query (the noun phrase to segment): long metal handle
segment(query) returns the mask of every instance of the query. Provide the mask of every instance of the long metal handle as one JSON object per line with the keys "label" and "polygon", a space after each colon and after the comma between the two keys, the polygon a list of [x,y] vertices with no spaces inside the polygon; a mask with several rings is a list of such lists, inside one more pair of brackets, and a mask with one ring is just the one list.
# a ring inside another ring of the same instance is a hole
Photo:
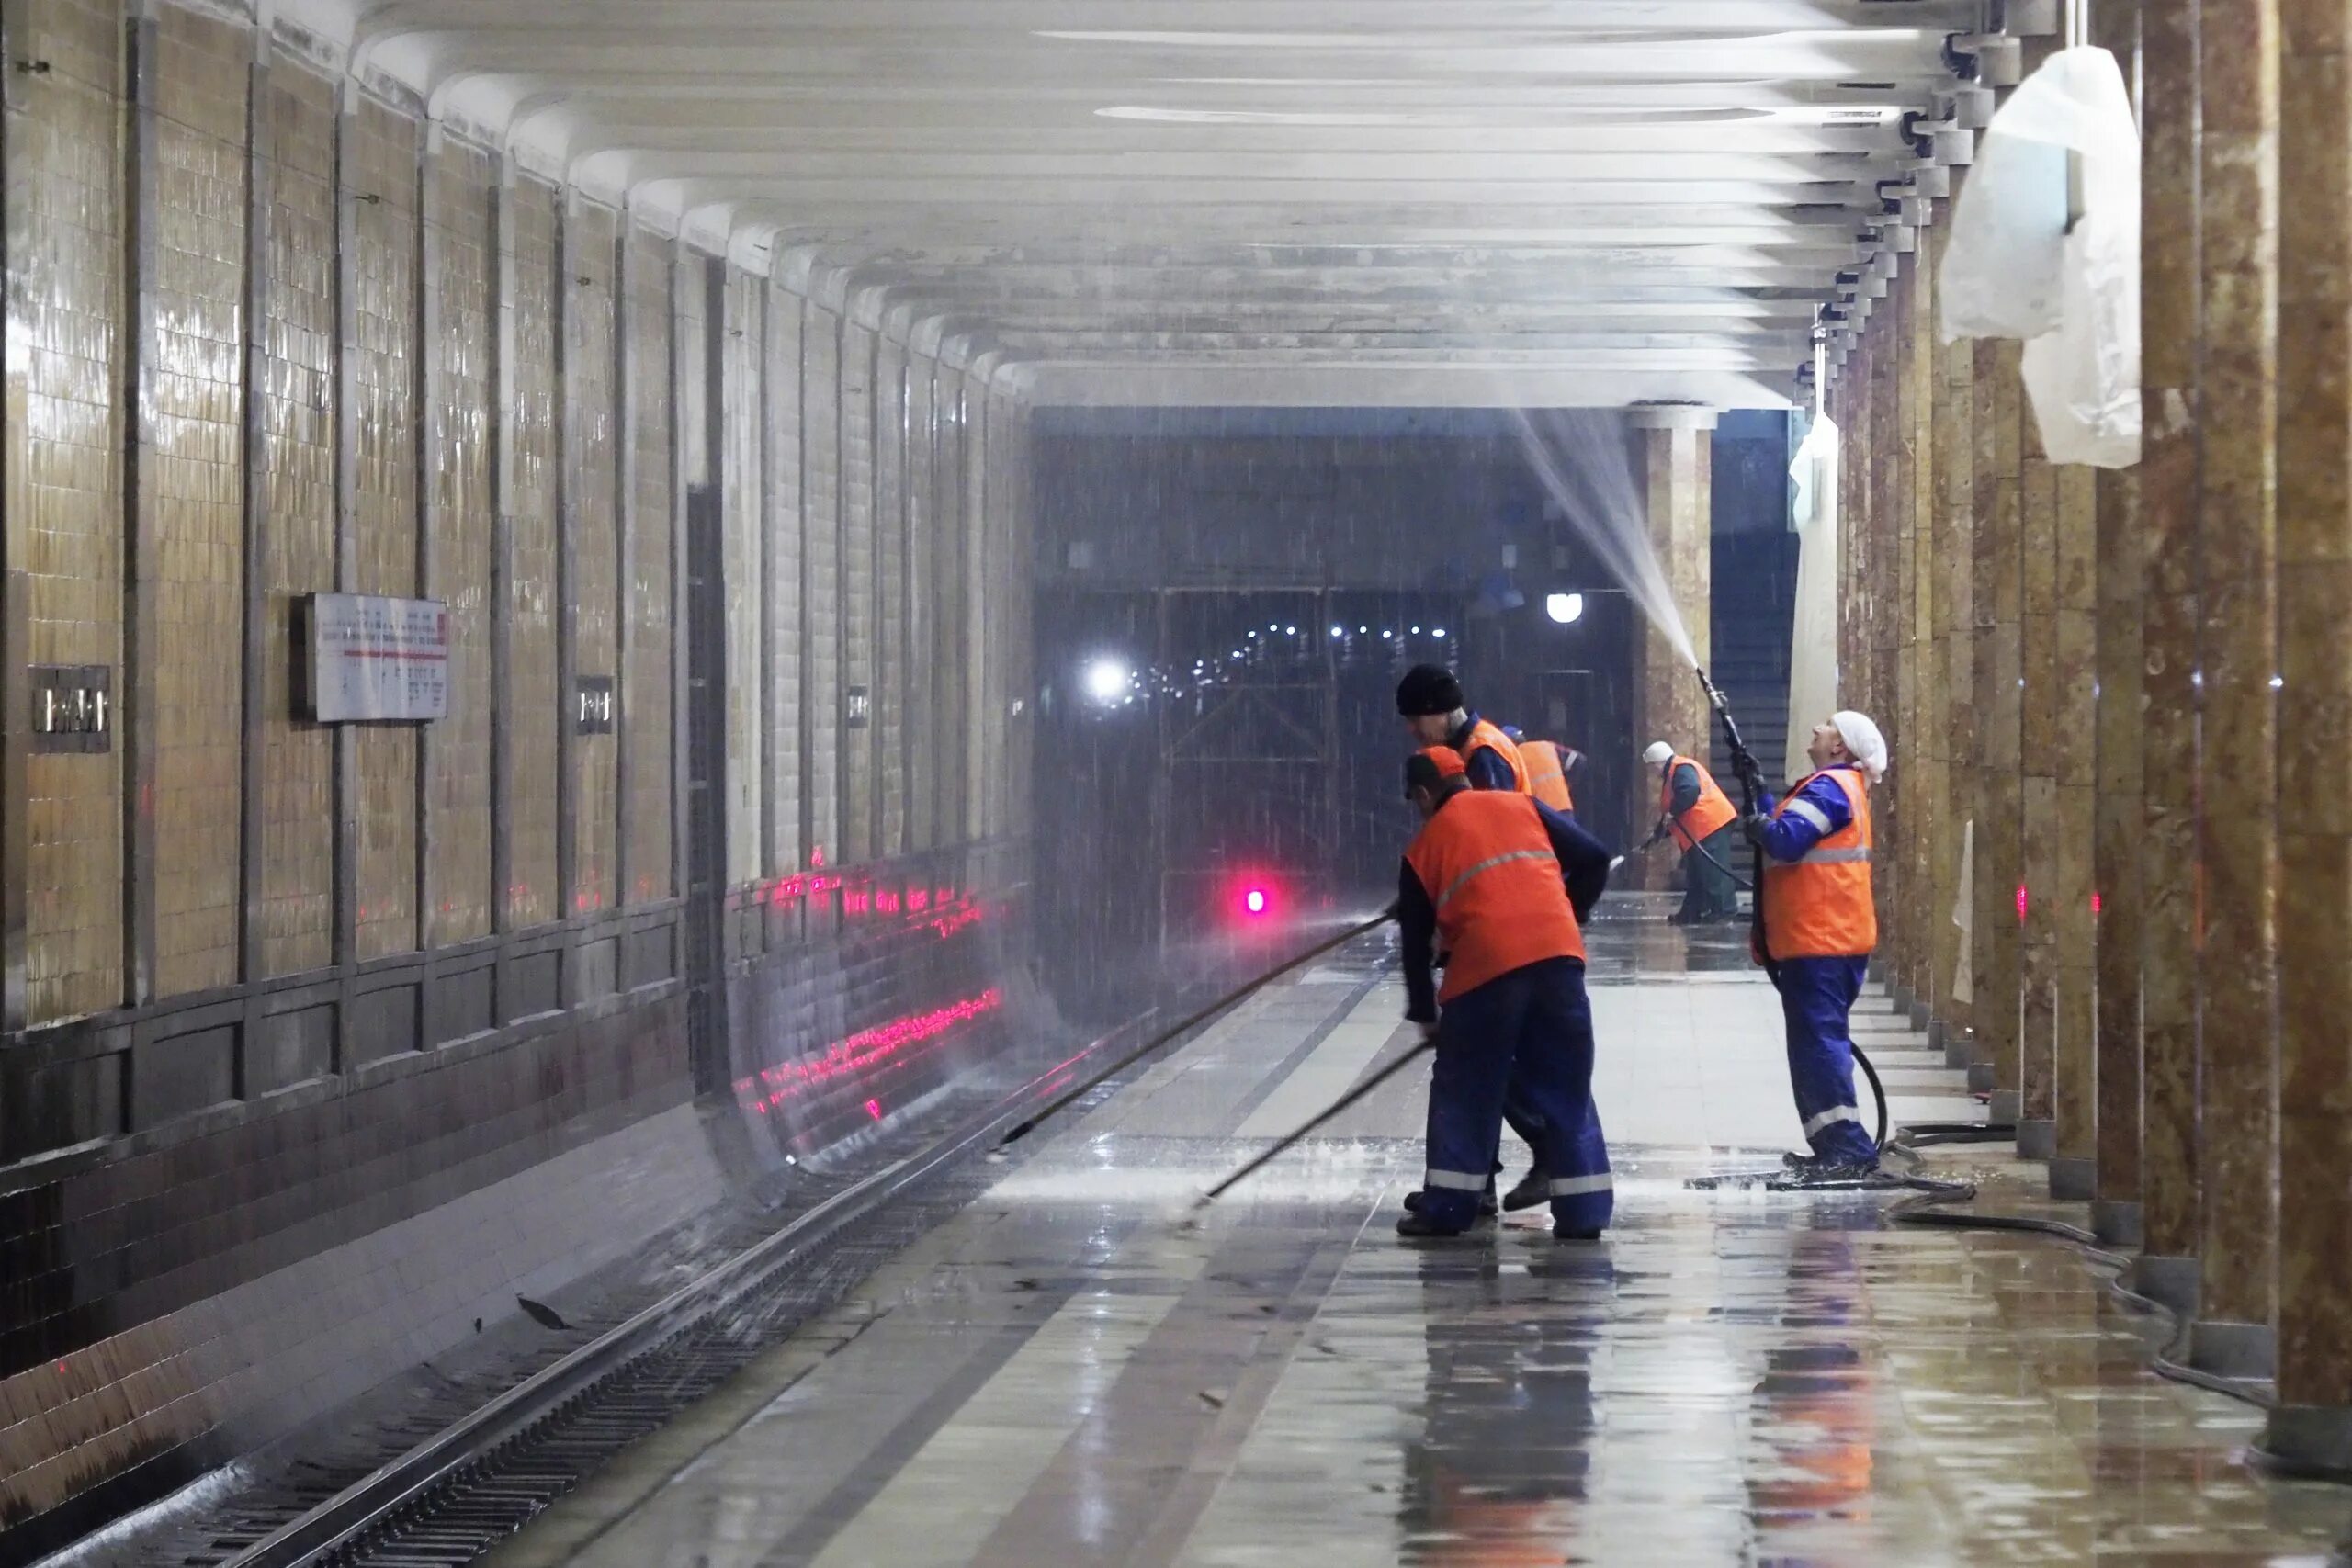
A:
{"label": "long metal handle", "polygon": [[1401,1056],[1225,1178],[1195,1201],[1195,1209],[1204,1207],[1347,1109],[1355,1104],[1434,1046],[1433,1039],[1419,1042]]}

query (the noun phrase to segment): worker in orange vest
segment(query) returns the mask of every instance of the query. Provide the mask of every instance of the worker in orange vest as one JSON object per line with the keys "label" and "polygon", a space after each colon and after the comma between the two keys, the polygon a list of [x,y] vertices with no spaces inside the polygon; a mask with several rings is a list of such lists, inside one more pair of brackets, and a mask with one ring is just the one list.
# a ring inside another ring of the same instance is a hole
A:
{"label": "worker in orange vest", "polygon": [[1480,789],[1530,794],[1527,768],[1518,748],[1503,728],[1469,709],[1459,679],[1445,667],[1425,664],[1413,667],[1398,682],[1396,705],[1419,747],[1447,747],[1463,760],[1470,784]]}
{"label": "worker in orange vest", "polygon": [[1786,1156],[1788,1166],[1809,1174],[1845,1175],[1876,1169],[1876,1139],[1863,1126],[1854,1090],[1849,1016],[1878,934],[1871,888],[1872,830],[1868,789],[1884,774],[1888,752],[1877,726],[1861,713],[1839,712],[1814,730],[1807,755],[1816,770],[1776,804],[1768,800],[1744,823],[1747,836],[1763,850],[1766,863],[1760,890],[1760,958],[1782,999],[1793,1097],[1811,1151]]}
{"label": "worker in orange vest", "polygon": [[1582,753],[1555,741],[1527,739],[1520,729],[1507,725],[1502,727],[1508,739],[1518,748],[1527,779],[1529,794],[1557,811],[1573,818],[1575,807],[1568,776],[1582,760]]}
{"label": "worker in orange vest", "polygon": [[[1579,828],[1527,795],[1473,789],[1458,752],[1433,746],[1407,760],[1407,793],[1425,818],[1400,867],[1397,911],[1409,1019],[1435,1043],[1424,1187],[1408,1201],[1397,1232],[1412,1239],[1460,1235],[1474,1227],[1495,1168],[1506,1092],[1515,1089],[1540,1120],[1536,1150],[1559,1239],[1593,1240],[1612,1216],[1612,1189],[1606,1147],[1590,1094],[1593,1048],[1580,920],[1605,889],[1611,859],[1606,849]],[[1433,989],[1432,960],[1440,946],[1448,954],[1442,990]]]}
{"label": "worker in orange vest", "polygon": [[1682,905],[1670,920],[1676,925],[1699,924],[1736,918],[1737,913],[1731,866],[1736,838],[1733,831],[1739,814],[1703,764],[1660,740],[1649,746],[1644,761],[1660,773],[1659,821],[1641,848],[1645,850],[1669,836],[1683,849],[1687,892]]}
{"label": "worker in orange vest", "polygon": [[[1468,782],[1476,789],[1534,795],[1537,778],[1519,746],[1519,732],[1486,719],[1469,708],[1459,679],[1445,667],[1425,664],[1411,668],[1398,682],[1396,705],[1418,746],[1444,746],[1462,759]],[[1482,1212],[1521,1211],[1547,1201],[1549,1180],[1539,1160],[1498,1204],[1491,1193],[1481,1198]],[[1544,1135],[1540,1114],[1516,1082],[1506,1098],[1503,1115],[1512,1131],[1532,1149],[1541,1148]]]}

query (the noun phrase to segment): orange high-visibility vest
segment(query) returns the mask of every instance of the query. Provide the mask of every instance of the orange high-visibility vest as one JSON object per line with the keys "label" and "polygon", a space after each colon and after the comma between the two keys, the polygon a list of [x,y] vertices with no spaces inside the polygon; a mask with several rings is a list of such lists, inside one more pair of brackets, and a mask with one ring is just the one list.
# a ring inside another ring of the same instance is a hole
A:
{"label": "orange high-visibility vest", "polygon": [[1494,750],[1507,764],[1512,776],[1514,790],[1522,795],[1530,793],[1527,767],[1520,750],[1498,727],[1481,717],[1475,722],[1464,743],[1457,749],[1466,763],[1476,750],[1483,748]]}
{"label": "orange high-visibility vest", "polygon": [[1520,967],[1554,957],[1585,957],[1580,931],[1566,892],[1563,871],[1531,796],[1471,790],[1453,795],[1423,826],[1405,858],[1434,905],[1441,950],[1450,954],[1439,999],[1445,1001]]}
{"label": "orange high-visibility vest", "polygon": [[1700,784],[1700,798],[1681,818],[1671,821],[1673,836],[1686,852],[1736,818],[1738,814],[1704,765],[1689,757],[1677,755],[1662,769],[1660,815],[1670,814],[1675,771],[1686,764],[1696,769]]}
{"label": "orange high-visibility vest", "polygon": [[1872,837],[1867,784],[1860,769],[1840,767],[1816,773],[1794,787],[1774,810],[1776,818],[1794,807],[1812,810],[1796,796],[1814,778],[1829,777],[1844,790],[1851,815],[1848,827],[1826,836],[1799,862],[1781,864],[1767,858],[1761,891],[1767,951],[1772,959],[1867,955],[1876,947],[1877,925],[1870,878]]}
{"label": "orange high-visibility vest", "polygon": [[1557,811],[1566,812],[1573,810],[1573,799],[1567,781],[1563,749],[1555,743],[1548,740],[1529,740],[1519,746],[1528,777],[1528,792],[1544,804]]}

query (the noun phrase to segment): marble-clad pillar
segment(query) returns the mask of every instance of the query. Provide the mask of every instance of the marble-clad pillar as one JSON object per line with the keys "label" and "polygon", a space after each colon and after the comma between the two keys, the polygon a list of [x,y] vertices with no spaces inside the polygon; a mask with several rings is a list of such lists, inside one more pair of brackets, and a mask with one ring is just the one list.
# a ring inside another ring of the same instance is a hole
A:
{"label": "marble-clad pillar", "polygon": [[2199,23],[2203,315],[2202,426],[2198,547],[2201,563],[2203,711],[2199,761],[2204,887],[2200,987],[2202,1236],[2199,1311],[2191,1350],[2201,1366],[2238,1375],[2267,1375],[2271,1365],[2277,1234],[2274,918],[2278,872],[2276,528],[2278,0],[2201,0]]}
{"label": "marble-clad pillar", "polygon": [[[1632,408],[1628,420],[1645,473],[1649,540],[1702,669],[1711,659],[1711,445],[1717,416],[1713,410],[1687,405],[1655,405]],[[1659,739],[1703,761],[1709,753],[1713,718],[1692,671],[1663,635],[1643,621],[1636,746]],[[1645,824],[1656,815],[1657,785],[1654,772],[1636,769],[1632,819]],[[1659,854],[1645,857],[1646,886],[1663,888],[1675,873],[1676,856]]]}
{"label": "marble-clad pillar", "polygon": [[1973,434],[1974,450],[1972,610],[1975,625],[1973,669],[1976,726],[1973,937],[1973,947],[1972,1088],[1992,1090],[1992,1120],[2014,1122],[2021,1101],[2019,994],[2020,926],[2017,900],[2022,873],[2021,813],[2022,545],[2020,349],[2014,342],[1980,339],[1974,344]]}
{"label": "marble-clad pillar", "polygon": [[[2096,766],[2094,877],[2096,930],[2095,1035],[2097,1120],[2092,1227],[2102,1242],[2131,1247],[2140,1241],[2142,920],[2138,843],[2143,810],[2141,782],[2141,594],[2143,570],[2137,469],[2102,469],[2097,476]],[[2117,55],[2128,84],[2138,82],[2139,0],[2100,0],[2092,12],[2092,41]]]}
{"label": "marble-clad pillar", "polygon": [[1920,278],[1915,257],[1903,257],[1901,270],[1890,286],[1884,326],[1894,364],[1894,432],[1887,446],[1890,521],[1896,555],[1895,613],[1896,676],[1891,709],[1875,714],[1886,736],[1892,761],[1887,782],[1874,792],[1886,813],[1873,818],[1879,844],[1874,874],[1890,878],[1892,926],[1881,935],[1891,976],[1917,1012],[1922,977],[1919,958],[1921,843],[1928,830],[1929,780],[1922,761],[1926,749],[1919,716],[1926,704],[1922,609],[1927,589],[1917,484],[1923,363],[1917,343]]}
{"label": "marble-clad pillar", "polygon": [[2060,851],[2056,766],[2060,716],[2057,635],[2057,580],[2060,471],[2045,458],[2030,400],[2020,400],[2020,664],[2019,869],[2015,881],[2019,943],[2018,977],[2019,1005],[2018,1148],[2025,1158],[2047,1160],[2054,1154],[2056,987],[2058,900],[2053,874]]}
{"label": "marble-clad pillar", "polygon": [[[1962,339],[1935,348],[1938,361],[1934,453],[1935,626],[1943,756],[1934,847],[1937,873],[1928,911],[1933,935],[1930,958],[1932,1009],[1943,1031],[1948,1063],[1965,1067],[1970,1006],[1955,989],[1962,963],[1962,929],[1953,919],[1960,890],[1966,823],[1973,809],[1975,723],[1973,671],[1973,345]],[[1936,227],[1938,256],[1947,230]]]}
{"label": "marble-clad pillar", "polygon": [[2073,465],[2057,469],[2053,700],[2054,855],[2045,876],[2052,933],[2053,1138],[2050,1180],[2052,1196],[2084,1201],[2092,1196],[2097,1125],[2094,996],[2094,884],[2096,748],[2097,476],[2090,468]]}
{"label": "marble-clad pillar", "polygon": [[2282,14],[2278,468],[2277,530],[2281,701],[2278,781],[2281,801],[2294,803],[2279,821],[2279,1201],[2277,1394],[2265,1446],[2292,1462],[2352,1472],[2352,10],[2337,6],[2289,6]]}
{"label": "marble-clad pillar", "polygon": [[2200,613],[2197,548],[2200,325],[2198,0],[2142,0],[2143,164],[2142,356],[2143,444],[2139,486],[2142,536],[2143,816],[2139,840],[2143,924],[2143,1253],[2133,1271],[2138,1289],[2188,1315],[2195,1312],[2200,1201],[2197,1119],[2198,866],[2197,773],[2197,672]]}

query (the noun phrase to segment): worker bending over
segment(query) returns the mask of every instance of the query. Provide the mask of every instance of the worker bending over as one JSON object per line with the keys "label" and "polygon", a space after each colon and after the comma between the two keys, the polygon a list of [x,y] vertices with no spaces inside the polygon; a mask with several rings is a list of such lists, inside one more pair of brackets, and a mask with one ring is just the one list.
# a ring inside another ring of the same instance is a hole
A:
{"label": "worker bending over", "polygon": [[[1476,789],[1533,795],[1535,781],[1512,729],[1491,723],[1467,708],[1464,692],[1454,673],[1442,666],[1423,664],[1409,669],[1396,690],[1397,709],[1419,747],[1445,747],[1462,760],[1469,784]],[[1532,1149],[1542,1149],[1544,1134],[1541,1115],[1516,1080],[1506,1094],[1502,1115],[1514,1133]],[[1499,1208],[1518,1213],[1548,1201],[1549,1183],[1540,1159],[1500,1201]],[[1490,1184],[1479,1200],[1482,1213],[1494,1213],[1498,1207]]]}
{"label": "worker bending over", "polygon": [[1761,951],[1758,954],[1781,998],[1793,1097],[1812,1152],[1785,1156],[1790,1167],[1815,1175],[1860,1174],[1876,1168],[1876,1140],[1863,1126],[1854,1090],[1849,1014],[1877,938],[1871,866],[1872,834],[1868,790],[1886,771],[1886,746],[1874,722],[1857,712],[1840,712],[1814,730],[1807,754],[1816,771],[1743,826],[1767,859],[1759,895]]}
{"label": "worker bending over", "polygon": [[[1546,1183],[1557,1238],[1593,1240],[1611,1220],[1613,1196],[1605,1144],[1590,1094],[1593,1044],[1579,921],[1605,890],[1610,861],[1606,850],[1579,828],[1527,795],[1471,789],[1460,755],[1439,746],[1408,759],[1407,792],[1425,820],[1404,857],[1397,904],[1409,1019],[1435,1043],[1425,1182],[1396,1227],[1407,1237],[1458,1236],[1476,1224],[1496,1166],[1505,1092],[1515,1086],[1540,1119],[1535,1156]],[[1447,953],[1443,988],[1432,994],[1432,959],[1440,947]]]}
{"label": "worker bending over", "polygon": [[1502,728],[1467,709],[1464,691],[1456,676],[1445,667],[1425,664],[1413,667],[1401,678],[1396,692],[1396,706],[1419,746],[1449,748],[1463,761],[1471,785],[1488,790],[1530,794],[1527,768],[1518,748]]}
{"label": "worker bending over", "polygon": [[1582,753],[1555,741],[1528,739],[1515,727],[1504,726],[1505,735],[1519,750],[1530,795],[1555,810],[1574,819],[1574,804],[1568,777],[1582,759]]}
{"label": "worker bending over", "polygon": [[1645,851],[1669,835],[1683,849],[1687,892],[1682,906],[1671,919],[1673,924],[1696,924],[1735,918],[1737,913],[1731,864],[1736,840],[1732,831],[1739,815],[1704,765],[1689,756],[1677,753],[1666,741],[1657,741],[1645,751],[1645,761],[1660,772],[1659,821],[1642,847]]}

